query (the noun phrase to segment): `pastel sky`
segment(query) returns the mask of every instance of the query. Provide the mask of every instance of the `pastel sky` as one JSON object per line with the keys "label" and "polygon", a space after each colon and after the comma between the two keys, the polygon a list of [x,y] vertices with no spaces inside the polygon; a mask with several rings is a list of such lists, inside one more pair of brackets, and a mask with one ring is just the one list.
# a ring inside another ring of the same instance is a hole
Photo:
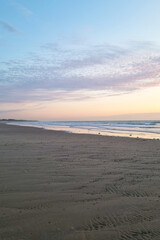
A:
{"label": "pastel sky", "polygon": [[34,119],[41,120],[72,120],[149,119],[160,119],[160,4],[160,0],[0,0],[0,118]]}

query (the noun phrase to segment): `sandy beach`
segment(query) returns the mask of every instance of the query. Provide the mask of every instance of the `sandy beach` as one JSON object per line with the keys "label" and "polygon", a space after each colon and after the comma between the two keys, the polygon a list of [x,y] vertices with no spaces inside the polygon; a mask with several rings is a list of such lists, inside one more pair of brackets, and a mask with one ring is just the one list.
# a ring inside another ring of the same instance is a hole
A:
{"label": "sandy beach", "polygon": [[97,135],[73,134],[57,131],[51,131],[37,128],[13,126],[0,123],[0,130],[0,240],[113,240],[160,240],[160,141],[156,140],[113,137]]}

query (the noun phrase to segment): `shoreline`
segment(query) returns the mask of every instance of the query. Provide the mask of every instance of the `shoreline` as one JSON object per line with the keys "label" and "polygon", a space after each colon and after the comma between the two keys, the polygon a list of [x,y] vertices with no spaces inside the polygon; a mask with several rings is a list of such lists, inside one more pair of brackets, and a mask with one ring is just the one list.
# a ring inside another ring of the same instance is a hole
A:
{"label": "shoreline", "polygon": [[147,239],[158,240],[160,236],[159,224],[160,218],[159,204],[160,202],[159,176],[160,164],[160,141],[156,141],[151,139],[137,139],[122,137],[107,136],[87,134],[72,134],[60,131],[46,130],[33,127],[26,127],[4,124],[0,124],[0,213],[1,217],[0,224],[0,239],[11,240],[46,240],[76,240],[86,239],[88,240],[107,239],[111,240],[132,239]]}
{"label": "shoreline", "polygon": [[60,131],[71,134],[79,134],[92,135],[96,135],[113,137],[117,137],[128,138],[137,139],[156,140],[160,140],[160,136],[159,138],[154,137],[140,136],[133,136],[133,132],[132,134],[125,134],[127,135],[120,133],[122,134],[117,135],[116,133],[104,133],[99,131],[93,132],[89,130],[84,131],[79,129],[78,128],[73,130],[73,128],[70,129],[74,131],[70,131],[66,129],[70,127],[67,127],[67,126],[63,128],[63,126],[61,127],[59,126],[49,127],[34,125],[23,125],[12,123],[10,123],[4,122],[4,124],[16,126],[25,127],[30,127],[42,129],[49,131]]}

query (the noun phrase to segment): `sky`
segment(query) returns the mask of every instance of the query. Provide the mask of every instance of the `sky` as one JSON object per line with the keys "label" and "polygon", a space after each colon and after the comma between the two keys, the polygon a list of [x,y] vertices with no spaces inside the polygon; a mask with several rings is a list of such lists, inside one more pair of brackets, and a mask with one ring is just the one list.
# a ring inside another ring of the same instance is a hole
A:
{"label": "sky", "polygon": [[10,118],[34,120],[128,120],[160,120],[160,4],[160,0],[54,0],[0,0],[0,118]]}

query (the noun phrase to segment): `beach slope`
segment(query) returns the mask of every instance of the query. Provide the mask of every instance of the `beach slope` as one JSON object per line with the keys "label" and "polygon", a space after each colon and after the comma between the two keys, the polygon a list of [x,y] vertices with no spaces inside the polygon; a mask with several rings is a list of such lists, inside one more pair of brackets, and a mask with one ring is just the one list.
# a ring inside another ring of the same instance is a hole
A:
{"label": "beach slope", "polygon": [[13,126],[0,123],[0,236],[0,240],[107,240],[125,240],[129,239],[138,240],[160,240],[160,190],[159,186],[160,180],[160,141],[156,140],[114,137],[95,135],[73,134],[57,131],[52,131],[28,127]]}

